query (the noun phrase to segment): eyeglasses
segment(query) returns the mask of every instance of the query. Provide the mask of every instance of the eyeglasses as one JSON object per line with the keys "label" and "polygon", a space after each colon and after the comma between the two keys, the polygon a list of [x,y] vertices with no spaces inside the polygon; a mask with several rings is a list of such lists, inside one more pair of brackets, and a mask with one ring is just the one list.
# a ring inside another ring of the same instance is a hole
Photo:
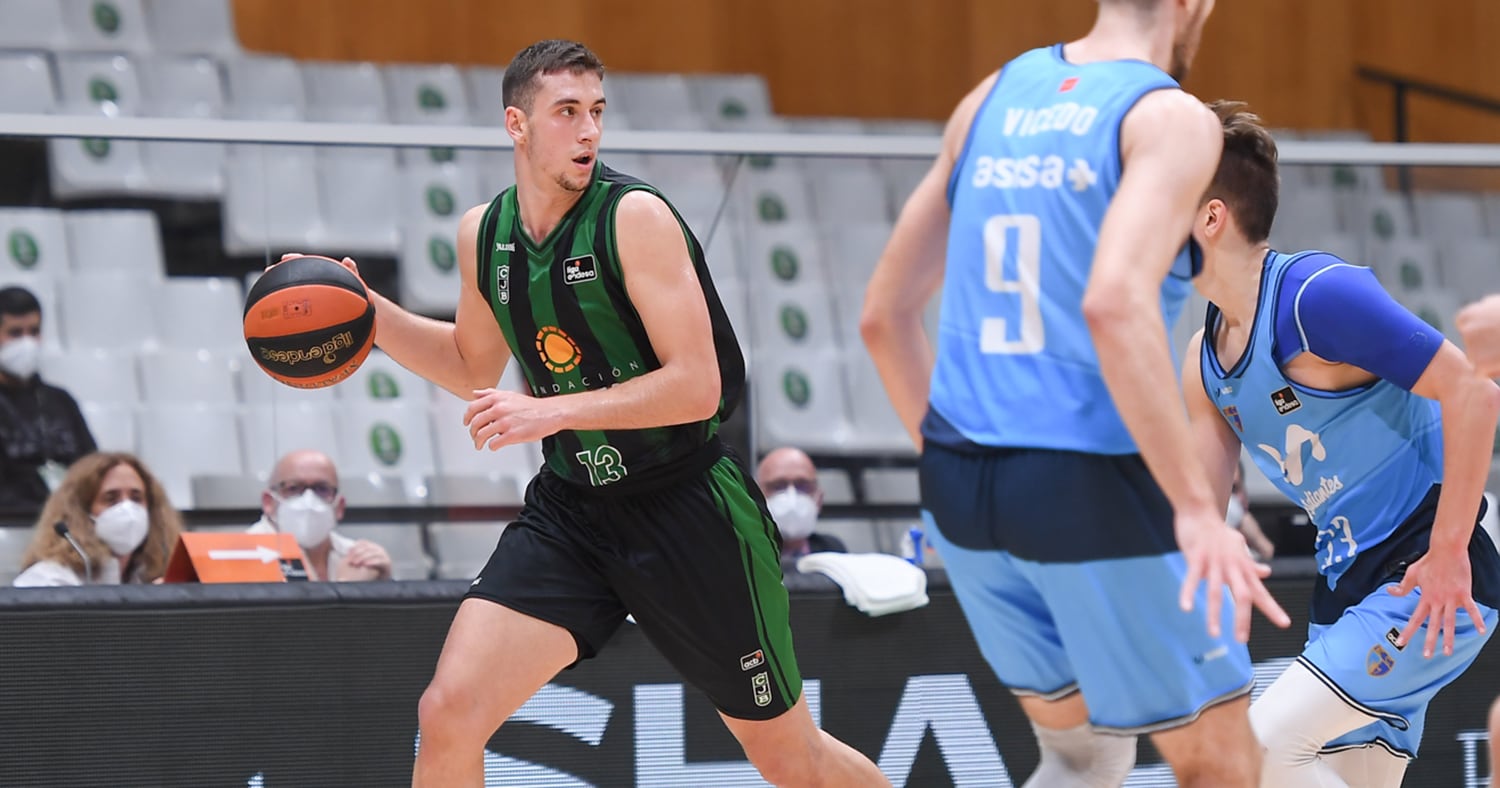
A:
{"label": "eyeglasses", "polygon": [[788,488],[794,488],[798,491],[807,495],[815,495],[818,489],[817,479],[807,479],[787,478],[772,480],[766,483],[766,492],[773,495],[783,491]]}
{"label": "eyeglasses", "polygon": [[325,482],[305,482],[290,480],[280,482],[273,486],[273,490],[281,499],[291,499],[301,496],[305,491],[310,490],[319,498],[326,502],[332,503],[338,494],[338,486]]}

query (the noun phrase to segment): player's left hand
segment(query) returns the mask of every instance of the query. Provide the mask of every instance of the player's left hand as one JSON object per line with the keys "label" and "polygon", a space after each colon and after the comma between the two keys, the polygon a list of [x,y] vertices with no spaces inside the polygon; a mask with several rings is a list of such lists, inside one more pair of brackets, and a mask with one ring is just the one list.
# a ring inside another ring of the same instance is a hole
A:
{"label": "player's left hand", "polygon": [[1442,637],[1444,656],[1452,656],[1457,612],[1461,609],[1467,612],[1477,631],[1482,634],[1486,629],[1483,617],[1472,595],[1471,569],[1466,551],[1430,551],[1409,566],[1401,583],[1387,588],[1392,595],[1405,596],[1415,589],[1420,589],[1418,605],[1397,640],[1396,646],[1403,648],[1424,624],[1428,627],[1423,649],[1424,658],[1432,658],[1438,639]]}
{"label": "player's left hand", "polygon": [[536,441],[558,432],[561,427],[556,409],[546,400],[509,390],[484,389],[476,391],[464,414],[464,424],[468,427],[476,449],[497,450],[503,446]]}

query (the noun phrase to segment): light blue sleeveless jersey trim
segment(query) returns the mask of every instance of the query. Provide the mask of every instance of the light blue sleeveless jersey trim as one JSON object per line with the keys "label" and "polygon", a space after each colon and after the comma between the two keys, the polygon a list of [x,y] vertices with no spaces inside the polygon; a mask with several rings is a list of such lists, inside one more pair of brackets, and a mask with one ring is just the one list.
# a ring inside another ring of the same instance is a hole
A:
{"label": "light blue sleeveless jersey trim", "polygon": [[[1073,64],[1063,58],[1061,45],[1029,52],[1006,64],[976,115],[948,188],[952,215],[930,404],[951,429],[926,437],[947,445],[961,435],[963,444],[1067,450],[1103,454],[1129,454],[1138,451],[1109,396],[1082,310],[1082,299],[1091,270],[1099,226],[1120,181],[1119,128],[1128,111],[1147,93],[1179,87],[1167,74],[1142,60]],[[1162,286],[1162,318],[1171,327],[1187,295],[1194,267],[1185,247]],[[1163,392],[1174,391],[1175,381],[1163,380]]]}

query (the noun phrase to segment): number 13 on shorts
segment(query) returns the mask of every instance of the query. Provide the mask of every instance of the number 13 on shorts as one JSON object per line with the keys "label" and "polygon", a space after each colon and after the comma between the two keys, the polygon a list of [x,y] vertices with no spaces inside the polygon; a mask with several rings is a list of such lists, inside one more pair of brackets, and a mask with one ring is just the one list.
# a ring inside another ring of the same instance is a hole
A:
{"label": "number 13 on shorts", "polygon": [[[984,318],[981,325],[981,352],[988,354],[1033,354],[1041,351],[1046,343],[1039,298],[1040,280],[1041,223],[1038,216],[1025,214],[995,215],[984,224],[985,266],[985,285],[990,292],[1016,294],[1020,301],[1020,324],[1017,339],[1007,337],[1008,327],[1006,318],[992,317]],[[1006,279],[1006,262],[1013,249],[1017,278]]]}

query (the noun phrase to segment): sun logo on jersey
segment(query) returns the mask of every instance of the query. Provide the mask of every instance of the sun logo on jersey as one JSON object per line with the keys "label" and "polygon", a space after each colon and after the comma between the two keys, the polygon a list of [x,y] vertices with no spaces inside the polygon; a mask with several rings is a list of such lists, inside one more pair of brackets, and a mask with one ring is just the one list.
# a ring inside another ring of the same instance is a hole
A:
{"label": "sun logo on jersey", "polygon": [[539,356],[546,367],[554,374],[562,374],[570,372],[577,368],[581,359],[581,351],[579,345],[565,332],[557,326],[544,326],[537,332],[535,343]]}

